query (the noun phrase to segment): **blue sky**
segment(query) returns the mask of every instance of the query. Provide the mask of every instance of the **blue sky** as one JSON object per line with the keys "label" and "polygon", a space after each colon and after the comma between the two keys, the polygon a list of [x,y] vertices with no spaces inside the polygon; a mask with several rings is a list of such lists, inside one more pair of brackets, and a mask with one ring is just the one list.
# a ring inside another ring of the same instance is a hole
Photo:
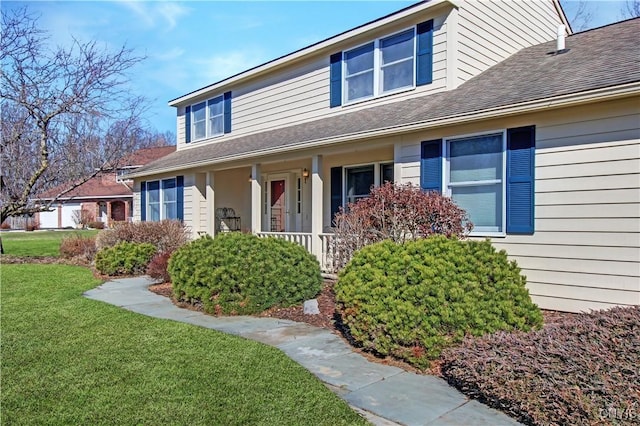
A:
{"label": "blue sky", "polygon": [[[411,1],[192,1],[180,2],[158,1],[56,1],[2,2],[0,6],[5,9],[28,4],[29,9],[40,13],[40,26],[49,31],[52,43],[67,45],[72,35],[83,41],[95,40],[114,50],[125,44],[148,58],[132,71],[132,91],[147,97],[152,104],[146,119],[155,130],[175,132],[175,109],[166,105],[167,101],[242,71],[415,3]],[[588,7],[593,15],[590,28],[621,20],[620,10],[625,1],[588,1]],[[569,19],[575,12],[577,1],[562,2]]]}

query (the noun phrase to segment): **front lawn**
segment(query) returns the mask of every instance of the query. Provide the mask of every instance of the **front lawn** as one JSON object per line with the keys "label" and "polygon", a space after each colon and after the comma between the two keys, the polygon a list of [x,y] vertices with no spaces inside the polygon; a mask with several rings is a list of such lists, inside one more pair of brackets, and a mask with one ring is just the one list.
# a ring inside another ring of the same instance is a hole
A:
{"label": "front lawn", "polygon": [[3,423],[36,424],[238,424],[366,424],[363,420],[308,372],[277,350],[252,341],[185,324],[146,317],[82,297],[81,293],[99,284],[87,269],[62,265],[24,265],[2,265],[1,359],[2,387],[1,399]]}
{"label": "front lawn", "polygon": [[85,237],[98,234],[98,230],[68,230],[63,231],[44,231],[22,232],[15,231],[11,232],[1,232],[0,235],[4,248],[5,254],[15,256],[59,256],[60,243],[64,237],[72,235],[81,235]]}

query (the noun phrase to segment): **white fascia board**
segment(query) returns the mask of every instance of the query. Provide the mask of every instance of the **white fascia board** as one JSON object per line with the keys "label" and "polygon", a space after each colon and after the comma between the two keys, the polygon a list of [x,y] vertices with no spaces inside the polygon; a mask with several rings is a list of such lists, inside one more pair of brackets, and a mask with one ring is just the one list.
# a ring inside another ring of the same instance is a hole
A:
{"label": "white fascia board", "polygon": [[458,0],[429,0],[406,8],[400,11],[350,30],[289,54],[250,69],[185,95],[169,101],[168,106],[178,107],[183,104],[188,104],[192,99],[197,98],[210,92],[221,91],[221,88],[229,86],[274,70],[290,63],[320,52],[356,36],[387,25],[422,11],[432,9],[434,10],[444,6],[458,8]]}
{"label": "white fascia board", "polygon": [[340,143],[355,141],[365,138],[374,138],[402,134],[454,125],[458,125],[527,113],[534,113],[546,110],[562,108],[640,95],[640,82],[635,82],[614,87],[609,87],[583,92],[542,99],[446,117],[368,131],[308,141],[276,148],[253,151],[236,155],[231,155],[210,160],[198,161],[153,171],[149,173],[131,173],[129,177],[138,178],[202,167],[233,161],[250,160],[262,155],[269,155],[320,147]]}

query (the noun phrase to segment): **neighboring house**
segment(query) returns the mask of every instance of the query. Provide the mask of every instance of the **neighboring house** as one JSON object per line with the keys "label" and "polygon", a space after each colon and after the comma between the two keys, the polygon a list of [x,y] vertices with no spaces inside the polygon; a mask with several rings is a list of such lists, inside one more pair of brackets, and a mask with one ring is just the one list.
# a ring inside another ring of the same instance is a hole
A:
{"label": "neighboring house", "polygon": [[387,180],[414,184],[449,195],[468,212],[475,225],[472,237],[489,238],[521,266],[534,301],[543,308],[576,311],[640,303],[640,70],[638,43],[640,18],[568,36],[563,50],[564,31],[556,42],[559,25],[569,26],[558,1],[515,2],[436,0],[420,3],[172,100],[169,104],[177,109],[178,151],[135,171],[134,220],[158,220],[174,212],[197,234],[220,232],[220,211],[232,208],[243,229],[261,235],[274,235],[304,244],[329,270],[332,217],[339,207],[366,195],[371,187]]}
{"label": "neighboring house", "polygon": [[[176,150],[175,145],[142,149],[138,150],[121,163],[126,164],[111,171],[102,172],[60,198],[52,205],[53,211],[37,213],[36,220],[41,228],[60,228],[75,227],[79,212],[83,212],[84,218],[89,221],[97,221],[109,224],[114,221],[126,221],[131,219],[133,194],[132,189],[133,181],[127,178],[122,178],[125,174],[153,161],[172,153]],[[64,185],[41,194],[40,199],[45,200],[50,199],[59,193],[64,187]]]}

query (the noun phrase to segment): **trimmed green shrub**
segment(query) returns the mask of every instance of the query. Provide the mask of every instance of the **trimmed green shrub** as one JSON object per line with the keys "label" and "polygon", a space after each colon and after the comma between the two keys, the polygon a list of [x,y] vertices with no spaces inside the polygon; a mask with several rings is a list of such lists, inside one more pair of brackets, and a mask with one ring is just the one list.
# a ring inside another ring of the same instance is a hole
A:
{"label": "trimmed green shrub", "polygon": [[249,314],[261,312],[273,306],[290,306],[316,296],[321,288],[321,277],[318,261],[300,245],[275,238],[259,238],[253,235],[238,233],[220,234],[214,238],[206,236],[192,242],[175,251],[169,261],[169,272],[173,286],[174,295],[180,300],[202,303],[205,311],[215,314]]}
{"label": "trimmed green shrub", "polygon": [[391,355],[423,368],[439,355],[442,349],[460,341],[468,334],[478,336],[500,330],[529,330],[542,324],[542,318],[539,308],[533,304],[525,287],[526,280],[515,262],[508,261],[505,251],[497,252],[489,241],[462,241],[439,236],[398,244],[387,241],[368,246],[355,253],[353,259],[340,274],[335,287],[337,310],[352,339],[367,350],[383,355]]}
{"label": "trimmed green shrub", "polygon": [[156,252],[156,248],[152,245],[147,243],[136,243],[122,242],[113,247],[100,250],[95,257],[95,265],[97,270],[101,273],[107,275],[130,275],[143,274],[150,261]]}

